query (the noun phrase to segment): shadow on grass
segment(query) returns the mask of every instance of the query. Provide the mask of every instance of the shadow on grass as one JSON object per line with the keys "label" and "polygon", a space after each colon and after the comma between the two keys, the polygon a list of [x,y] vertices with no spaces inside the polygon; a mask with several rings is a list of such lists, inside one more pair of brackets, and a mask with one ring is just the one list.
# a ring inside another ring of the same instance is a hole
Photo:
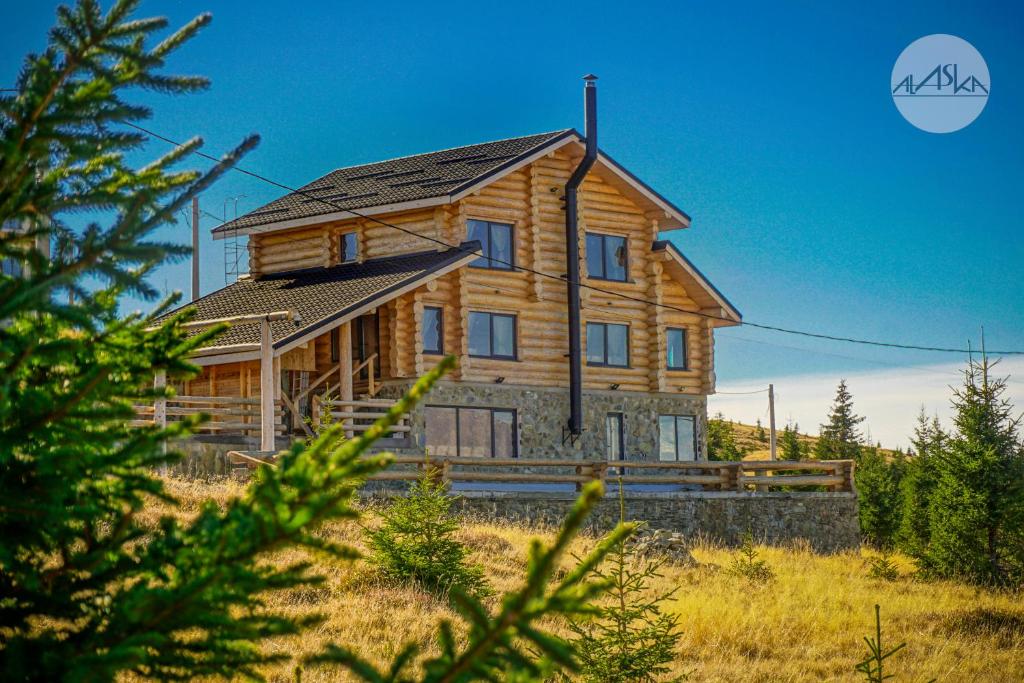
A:
{"label": "shadow on grass", "polygon": [[1024,612],[1014,612],[984,608],[978,608],[971,610],[962,610],[943,616],[942,621],[943,626],[951,635],[982,636],[992,637],[996,639],[1000,647],[1009,648],[1024,647]]}

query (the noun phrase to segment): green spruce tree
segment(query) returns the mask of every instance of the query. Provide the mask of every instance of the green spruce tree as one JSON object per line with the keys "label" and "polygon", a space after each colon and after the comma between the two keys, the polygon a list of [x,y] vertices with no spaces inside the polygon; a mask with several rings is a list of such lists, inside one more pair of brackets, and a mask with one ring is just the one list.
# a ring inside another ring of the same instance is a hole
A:
{"label": "green spruce tree", "polygon": [[[347,442],[336,425],[310,444],[296,443],[222,509],[210,502],[189,522],[167,517],[154,526],[140,522],[142,508],[155,497],[173,503],[155,469],[178,458],[173,441],[192,432],[202,420],[186,419],[166,427],[130,427],[135,404],[172,394],[153,387],[153,371],[165,371],[172,380],[196,375],[188,353],[223,330],[217,328],[192,336],[182,328],[187,312],[158,325],[155,319],[174,302],[166,301],[149,314],[117,314],[125,293],[152,299],[158,294],[145,278],[155,265],[188,249],[154,241],[151,236],[256,143],[251,138],[204,174],[177,167],[202,142],[196,138],[138,169],[129,160],[145,140],[130,124],[150,116],[148,109],[128,97],[140,87],[174,95],[202,89],[206,79],[163,74],[164,60],[211,20],[206,14],[159,40],[167,20],[132,17],[137,1],[117,0],[105,14],[94,0],[81,0],[73,7],[61,7],[46,50],[27,59],[14,93],[0,95],[0,222],[29,226],[23,235],[0,234],[0,257],[30,266],[22,277],[0,273],[0,660],[0,679],[7,681],[112,681],[131,677],[164,680],[260,678],[259,666],[290,657],[262,646],[268,638],[300,633],[322,617],[269,607],[271,593],[323,583],[307,562],[278,566],[268,556],[291,546],[346,561],[356,553],[318,532],[323,521],[354,519],[353,497],[363,479],[388,465],[390,457],[367,452],[455,361],[450,357],[422,379],[371,428]],[[493,612],[468,595],[457,603],[465,635],[456,641],[450,623],[439,629],[440,650],[411,681],[496,680],[537,673],[540,659],[571,669],[578,663],[568,644],[543,630],[543,618],[581,613],[608,586],[587,579],[590,571],[630,530],[622,526],[563,578],[554,578],[561,556],[603,494],[600,485],[587,486],[550,548],[534,543],[525,583]],[[342,662],[368,677],[373,669],[338,646],[311,661]],[[95,219],[81,231],[71,231],[62,222],[69,211]],[[62,247],[52,261],[37,245],[49,239]],[[405,648],[391,669],[403,670],[416,649]]]}
{"label": "green spruce tree", "polygon": [[761,443],[767,443],[768,438],[765,430],[761,422],[760,417],[756,421],[755,433],[757,440]]}
{"label": "green spruce tree", "polygon": [[798,438],[798,425],[791,424],[787,424],[782,433],[780,440],[780,448],[781,458],[787,460],[800,460],[803,456]]}
{"label": "green spruce tree", "polygon": [[708,420],[707,434],[708,454],[708,460],[725,461],[738,461],[743,459],[743,453],[736,443],[732,422],[726,421],[723,414],[719,412],[712,418]]}
{"label": "green spruce tree", "polygon": [[956,431],[935,461],[936,480],[929,501],[929,543],[919,556],[924,570],[934,576],[963,579],[982,584],[1015,587],[1024,583],[1024,453],[1018,429],[1021,418],[1005,395],[1006,380],[991,376],[993,364],[983,352],[980,358],[971,358],[964,372],[964,384],[955,391],[953,402]]}
{"label": "green spruce tree", "polygon": [[946,447],[947,437],[936,415],[929,420],[922,405],[912,439],[912,452],[906,456],[906,472],[901,482],[901,519],[897,537],[899,547],[910,555],[919,556],[925,552],[930,538],[930,503],[937,479],[937,462],[942,456]]}
{"label": "green spruce tree", "polygon": [[827,423],[821,425],[819,438],[815,448],[815,456],[820,460],[853,459],[859,458],[863,438],[858,426],[866,419],[855,414],[853,406],[853,398],[847,387],[845,378],[839,383],[833,405],[830,409]]}
{"label": "green spruce tree", "polygon": [[[611,585],[607,596],[596,604],[588,618],[570,621],[569,627],[577,635],[574,644],[581,662],[579,679],[591,683],[655,683],[659,681],[681,680],[681,677],[668,678],[668,664],[674,660],[679,636],[679,616],[661,611],[661,604],[670,599],[675,592],[657,593],[651,589],[650,582],[662,576],[658,573],[665,560],[638,557],[631,545],[623,543],[616,547],[595,573]],[[625,523],[624,501],[620,483],[620,522]]]}
{"label": "green spruce tree", "polygon": [[861,532],[865,541],[878,548],[888,549],[893,547],[900,524],[902,512],[900,482],[903,472],[902,458],[896,461],[890,460],[876,447],[863,448],[855,472],[855,485],[858,497],[858,514]]}

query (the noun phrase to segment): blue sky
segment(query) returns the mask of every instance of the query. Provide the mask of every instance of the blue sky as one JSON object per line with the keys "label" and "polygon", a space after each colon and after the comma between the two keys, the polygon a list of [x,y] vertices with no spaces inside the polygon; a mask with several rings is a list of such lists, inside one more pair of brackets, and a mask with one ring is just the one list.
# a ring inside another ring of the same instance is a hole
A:
{"label": "blue sky", "polygon": [[[582,127],[581,74],[598,73],[602,148],[693,216],[693,228],[670,237],[743,312],[747,320],[834,334],[939,346],[962,346],[984,326],[990,347],[1024,349],[1024,241],[1020,206],[1024,164],[1020,73],[1024,72],[1023,11],[1006,3],[816,3],[762,4],[688,3],[449,3],[249,2],[143,2],[142,14],[166,14],[178,25],[203,9],[214,12],[214,24],[172,61],[173,71],[208,74],[214,86],[202,95],[176,100],[144,95],[157,110],[151,126],[172,137],[204,136],[208,150],[219,153],[254,131],[264,139],[243,165],[288,184],[301,184],[339,166],[570,126]],[[971,126],[940,136],[916,130],[898,114],[887,87],[894,60],[910,42],[930,33],[953,33],[971,42],[987,60],[993,84],[987,108]],[[827,376],[958,360],[933,354],[878,350],[742,328],[719,333],[717,367],[722,386],[801,375]],[[41,47],[55,7],[39,1],[6,7],[0,68],[12,81],[24,53]],[[277,189],[235,174],[203,196],[204,208],[220,215],[224,199],[243,193],[240,208],[248,211],[280,194]],[[223,286],[223,250],[206,235],[202,245],[203,290]],[[187,290],[188,266],[181,264],[160,270],[156,285]],[[189,239],[184,223],[164,230],[171,239]]]}

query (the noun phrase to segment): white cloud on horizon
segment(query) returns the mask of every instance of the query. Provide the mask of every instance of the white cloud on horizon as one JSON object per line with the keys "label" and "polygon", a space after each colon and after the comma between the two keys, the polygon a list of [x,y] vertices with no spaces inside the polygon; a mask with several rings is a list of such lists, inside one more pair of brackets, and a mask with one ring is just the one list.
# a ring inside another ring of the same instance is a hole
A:
{"label": "white cloud on horizon", "polygon": [[[774,383],[776,398],[776,424],[779,431],[789,422],[799,423],[800,432],[816,435],[832,403],[839,380],[844,377],[853,396],[855,411],[866,418],[862,426],[873,442],[881,442],[886,448],[907,447],[919,411],[922,406],[929,415],[937,414],[946,428],[951,428],[951,386],[960,385],[962,364],[942,364],[859,372],[801,375],[750,380],[742,383],[720,383],[718,390],[722,392],[752,390]],[[752,425],[758,418],[767,428],[768,420],[768,394],[732,395],[721,393],[709,397],[709,414],[723,413],[726,418]],[[996,367],[994,374],[999,377],[1010,376],[1006,395],[1019,411],[1024,412],[1024,358],[1003,358]]]}

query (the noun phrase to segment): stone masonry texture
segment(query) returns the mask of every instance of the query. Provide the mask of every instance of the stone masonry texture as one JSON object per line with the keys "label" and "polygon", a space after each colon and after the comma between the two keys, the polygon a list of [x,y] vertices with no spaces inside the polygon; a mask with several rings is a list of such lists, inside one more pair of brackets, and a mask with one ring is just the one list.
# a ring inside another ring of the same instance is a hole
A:
{"label": "stone masonry texture", "polygon": [[[624,445],[627,460],[658,460],[658,415],[696,415],[699,458],[706,452],[706,397],[694,395],[587,390],[583,395],[583,433],[576,443],[563,442],[563,428],[569,419],[568,390],[563,388],[538,388],[499,384],[442,381],[436,384],[425,400],[424,405],[453,406],[475,406],[516,410],[519,444],[519,458],[536,458],[600,460],[605,459],[606,448],[605,421],[608,413],[622,413],[624,417]],[[421,406],[410,415],[412,429],[409,453],[422,453],[424,446],[424,420]],[[385,384],[377,398],[398,398],[413,382]]]}

